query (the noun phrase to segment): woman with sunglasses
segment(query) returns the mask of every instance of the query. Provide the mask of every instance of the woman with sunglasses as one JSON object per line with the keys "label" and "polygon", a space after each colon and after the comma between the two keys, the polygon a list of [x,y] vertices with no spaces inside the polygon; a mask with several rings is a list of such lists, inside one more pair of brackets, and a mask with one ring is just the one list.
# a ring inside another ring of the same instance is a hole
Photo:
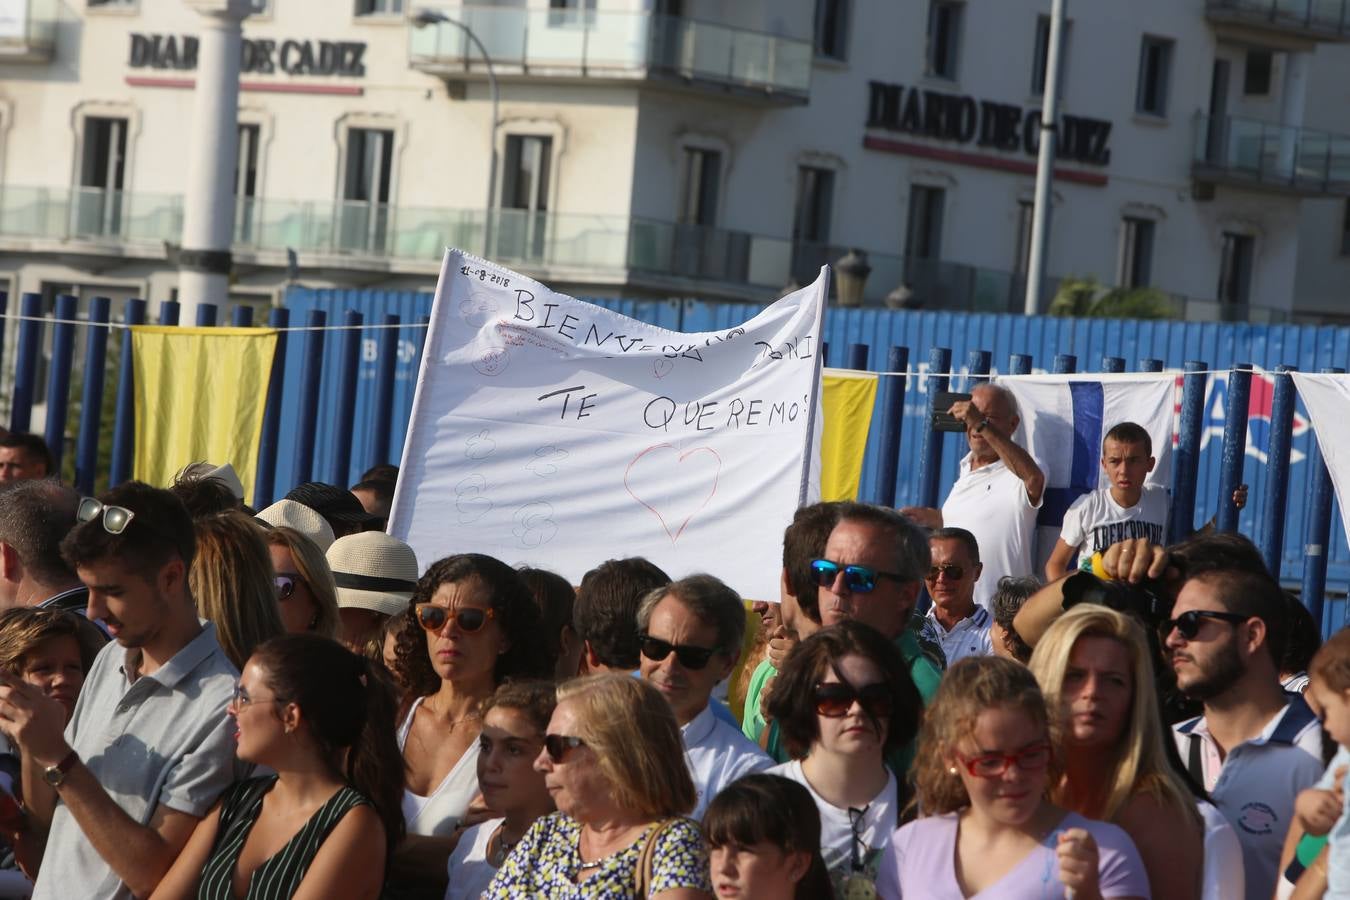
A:
{"label": "woman with sunglasses", "polygon": [[267,531],[265,536],[275,573],[276,594],[284,627],[287,633],[309,632],[333,639],[338,639],[340,628],[335,581],[323,551],[310,539],[294,529],[282,526]]}
{"label": "woman with sunglasses", "polygon": [[[1053,801],[1088,818],[1111,822],[1126,830],[1141,854],[1154,900],[1200,897],[1205,866],[1205,826],[1190,787],[1170,763],[1156,692],[1144,629],[1128,616],[1097,604],[1081,604],[1067,611],[1041,636],[1029,664],[1057,721],[1064,775],[1050,786]],[[1243,886],[1227,884],[1232,894],[1221,891],[1216,896],[1241,896]],[[1231,874],[1242,874],[1240,851]],[[1217,864],[1210,874],[1217,878],[1225,875]],[[1229,846],[1237,837],[1227,828]]]}
{"label": "woman with sunglasses", "polygon": [[886,755],[912,740],[918,728],[923,703],[898,649],[874,629],[852,620],[819,630],[791,650],[768,701],[768,713],[778,724],[792,761],[767,771],[805,785],[814,800],[821,817],[821,849],[837,893],[841,898],[865,894],[875,881],[880,857],[897,825],[902,799],[895,774],[884,764]]}
{"label": "woman with sunglasses", "polygon": [[1000,657],[971,657],[950,667],[926,716],[914,770],[918,805],[925,815],[895,832],[881,869],[876,894],[887,899],[959,900],[976,895],[1016,898],[1149,898],[1149,884],[1136,850],[1124,831],[1113,825],[1090,820],[1053,804],[1046,795],[1061,773],[1044,701],[1034,676],[1021,664]]}
{"label": "woman with sunglasses", "polygon": [[236,897],[269,900],[305,896],[373,900],[380,896],[388,854],[402,836],[400,757],[393,736],[395,703],[391,689],[368,662],[328,638],[298,633],[279,637],[257,647],[244,668],[228,711],[235,721],[238,757],[275,773],[234,783],[199,823],[176,861],[152,895],[152,900],[225,900]]}
{"label": "woman with sunglasses", "polygon": [[275,576],[269,552],[260,527],[245,513],[234,511],[208,516],[194,521],[196,548],[189,572],[189,585],[200,616],[214,624],[220,645],[234,666],[241,670],[255,648],[265,641],[285,633],[277,598]]}
{"label": "woman with sunglasses", "polygon": [[478,791],[477,760],[481,727],[481,706],[506,679],[552,675],[545,652],[538,610],[521,575],[503,562],[482,554],[459,554],[434,562],[416,584],[404,629],[399,634],[395,651],[397,677],[406,687],[397,738],[404,757],[406,781],[403,808],[410,836],[396,861],[396,875],[411,888],[444,892],[447,861],[458,829]]}
{"label": "woman with sunglasses", "polygon": [[484,703],[477,766],[479,788],[487,807],[499,816],[469,827],[461,835],[448,864],[449,884],[444,900],[478,900],[507,857],[537,819],[554,811],[554,803],[542,775],[532,767],[540,751],[556,704],[556,687],[552,682],[542,681],[514,681],[503,685]]}
{"label": "woman with sunglasses", "polygon": [[707,850],[699,825],[686,817],[696,802],[696,791],[686,765],[680,732],[668,702],[649,684],[627,675],[607,674],[575,679],[562,685],[535,768],[542,774],[559,812],[538,819],[503,864],[484,896],[488,900],[513,900],[520,897],[547,897],[551,900],[625,900],[650,897],[662,900],[711,900]]}

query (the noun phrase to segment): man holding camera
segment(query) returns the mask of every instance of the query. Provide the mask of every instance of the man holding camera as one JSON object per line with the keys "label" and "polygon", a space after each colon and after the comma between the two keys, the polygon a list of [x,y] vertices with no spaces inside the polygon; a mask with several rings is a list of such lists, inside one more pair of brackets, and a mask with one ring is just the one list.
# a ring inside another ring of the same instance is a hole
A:
{"label": "man holding camera", "polygon": [[956,401],[949,410],[951,416],[963,423],[970,451],[960,463],[960,474],[941,509],[906,507],[900,512],[932,530],[946,526],[964,528],[975,536],[984,564],[983,575],[975,587],[975,601],[988,611],[999,579],[1006,575],[1021,576],[1035,573],[1033,558],[1036,520],[1042,502],[1045,483],[1044,473],[1029,453],[1011,439],[1020,421],[1016,400],[1008,389],[984,382],[973,389],[969,401]]}

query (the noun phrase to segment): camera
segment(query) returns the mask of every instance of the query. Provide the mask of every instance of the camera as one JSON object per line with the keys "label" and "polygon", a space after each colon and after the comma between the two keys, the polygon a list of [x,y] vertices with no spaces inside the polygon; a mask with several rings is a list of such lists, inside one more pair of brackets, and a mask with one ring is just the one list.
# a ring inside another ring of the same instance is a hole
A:
{"label": "camera", "polygon": [[1067,610],[1081,603],[1098,604],[1136,617],[1151,631],[1155,631],[1170,618],[1173,601],[1160,585],[1151,581],[1145,581],[1138,584],[1104,580],[1089,572],[1074,573],[1062,584],[1063,608]]}

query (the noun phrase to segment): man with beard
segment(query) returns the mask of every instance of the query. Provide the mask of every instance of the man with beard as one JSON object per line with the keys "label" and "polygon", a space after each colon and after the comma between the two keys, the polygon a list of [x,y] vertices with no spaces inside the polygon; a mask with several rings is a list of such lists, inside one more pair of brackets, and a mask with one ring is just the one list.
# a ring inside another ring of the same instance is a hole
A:
{"label": "man with beard", "polygon": [[1176,596],[1171,618],[1163,626],[1166,650],[1181,693],[1203,704],[1203,714],[1174,726],[1179,755],[1235,829],[1243,848],[1247,899],[1270,898],[1275,886],[1282,843],[1291,822],[1296,795],[1317,781],[1323,769],[1321,728],[1302,696],[1282,691],[1278,665],[1286,635],[1281,588],[1268,574],[1247,568],[1191,569]]}

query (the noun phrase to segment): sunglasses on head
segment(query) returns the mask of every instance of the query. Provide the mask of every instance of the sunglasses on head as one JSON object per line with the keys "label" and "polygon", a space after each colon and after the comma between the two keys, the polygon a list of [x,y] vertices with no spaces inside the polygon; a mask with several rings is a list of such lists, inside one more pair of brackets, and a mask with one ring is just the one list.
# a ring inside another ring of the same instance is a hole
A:
{"label": "sunglasses on head", "polygon": [[105,505],[95,498],[87,497],[82,499],[79,505],[76,516],[77,521],[81,523],[92,521],[101,516],[103,528],[110,534],[117,535],[122,534],[135,517],[135,512],[125,507]]}
{"label": "sunglasses on head", "polygon": [[546,734],[544,740],[545,750],[552,762],[556,764],[563,762],[568,750],[586,746],[585,741],[579,737],[555,734]]}
{"label": "sunglasses on head", "polygon": [[693,645],[676,645],[645,634],[639,634],[640,652],[647,658],[658,662],[665,659],[673,651],[680,666],[690,670],[700,670],[706,667],[713,655],[718,652],[717,648],[706,648]]}
{"label": "sunglasses on head", "polygon": [[875,719],[889,718],[893,710],[893,694],[889,687],[882,683],[869,684],[857,689],[846,683],[821,683],[816,686],[814,694],[815,707],[818,714],[828,718],[839,718],[845,716],[856,702],[867,715]]}
{"label": "sunglasses on head", "polygon": [[936,582],[940,576],[944,576],[949,580],[961,580],[966,572],[966,570],[963,566],[954,564],[931,566],[925,577],[927,582]]}
{"label": "sunglasses on head", "polygon": [[1251,617],[1239,614],[1204,610],[1191,610],[1171,619],[1165,620],[1162,625],[1162,632],[1165,637],[1174,629],[1184,638],[1188,640],[1194,639],[1198,634],[1202,619],[1213,619],[1237,624],[1245,621]]}
{"label": "sunglasses on head", "polygon": [[852,593],[867,593],[875,589],[877,580],[881,578],[890,578],[900,582],[905,580],[899,574],[882,571],[859,565],[845,565],[825,559],[812,560],[811,567],[816,583],[822,587],[832,587],[842,571],[846,587]]}
{"label": "sunglasses on head", "polygon": [[475,633],[484,628],[488,621],[495,618],[495,610],[466,607],[453,610],[428,602],[416,604],[415,613],[418,623],[428,632],[439,632],[452,617],[458,629],[465,633]]}

